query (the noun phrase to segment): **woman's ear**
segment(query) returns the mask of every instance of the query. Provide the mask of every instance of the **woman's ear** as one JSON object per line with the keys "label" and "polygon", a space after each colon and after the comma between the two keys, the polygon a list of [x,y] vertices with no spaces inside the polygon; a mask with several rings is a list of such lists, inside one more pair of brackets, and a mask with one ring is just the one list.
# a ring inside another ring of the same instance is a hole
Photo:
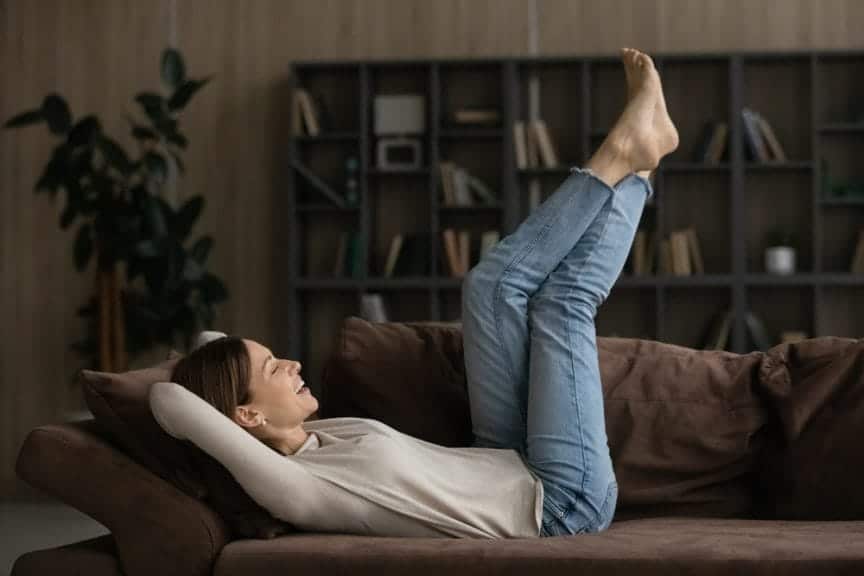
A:
{"label": "woman's ear", "polygon": [[238,424],[245,428],[256,428],[263,425],[266,420],[264,416],[260,411],[245,405],[243,406],[238,406],[235,408],[233,420]]}

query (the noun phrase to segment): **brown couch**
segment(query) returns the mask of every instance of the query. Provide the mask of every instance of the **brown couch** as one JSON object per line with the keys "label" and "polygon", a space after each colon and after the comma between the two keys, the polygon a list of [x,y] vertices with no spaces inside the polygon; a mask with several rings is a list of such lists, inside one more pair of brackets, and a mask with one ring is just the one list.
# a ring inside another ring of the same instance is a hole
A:
{"label": "brown couch", "polygon": [[[21,450],[16,471],[26,481],[97,519],[110,529],[112,535],[59,548],[24,554],[15,564],[12,574],[245,575],[292,574],[519,574],[864,574],[864,353],[864,340],[824,336],[748,354],[697,350],[651,341],[617,338],[598,338],[609,441],[620,489],[616,518],[609,530],[599,534],[539,539],[497,540],[386,538],[300,533],[268,516],[233,485],[212,461],[188,460],[159,443],[158,432],[141,426],[142,386],[117,391],[122,385],[90,374],[88,400],[96,421],[42,426],[32,431]],[[353,316],[345,321],[335,353],[324,370],[320,417],[352,415],[379,419],[407,433],[445,445],[469,445],[471,438],[460,325],[435,323],[371,324]]]}

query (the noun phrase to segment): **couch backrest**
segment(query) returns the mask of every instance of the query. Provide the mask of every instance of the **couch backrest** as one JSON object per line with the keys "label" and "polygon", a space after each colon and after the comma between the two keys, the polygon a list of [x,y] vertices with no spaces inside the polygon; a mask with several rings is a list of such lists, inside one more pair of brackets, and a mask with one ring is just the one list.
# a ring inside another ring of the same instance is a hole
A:
{"label": "couch backrest", "polygon": [[105,441],[93,421],[41,426],[31,431],[20,450],[16,468],[17,474],[29,483],[92,517],[107,527],[113,534],[124,573],[130,576],[161,575],[203,576],[211,574],[214,562],[229,537],[228,529],[221,518],[202,502],[189,496],[137,463],[120,450]]}
{"label": "couch backrest", "polygon": [[[763,353],[741,355],[723,351],[697,350],[653,341],[618,338],[598,338],[598,345],[606,408],[607,433],[619,484],[618,518],[665,515],[745,517],[752,511],[755,460],[761,445],[766,412],[755,389]],[[467,446],[473,441],[464,368],[461,325],[452,323],[371,323],[355,316],[345,319],[335,351],[324,371],[321,417],[356,416],[378,419],[412,436],[446,445]]]}

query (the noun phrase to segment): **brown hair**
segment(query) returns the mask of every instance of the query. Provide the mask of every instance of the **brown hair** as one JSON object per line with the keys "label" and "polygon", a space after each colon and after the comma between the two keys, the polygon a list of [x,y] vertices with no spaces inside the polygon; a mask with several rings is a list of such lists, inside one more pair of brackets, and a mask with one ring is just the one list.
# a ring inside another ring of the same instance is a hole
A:
{"label": "brown hair", "polygon": [[229,418],[233,418],[236,407],[249,402],[250,374],[251,359],[245,344],[241,338],[229,336],[216,339],[207,343],[179,360],[172,371],[171,380],[185,387],[215,407]]}

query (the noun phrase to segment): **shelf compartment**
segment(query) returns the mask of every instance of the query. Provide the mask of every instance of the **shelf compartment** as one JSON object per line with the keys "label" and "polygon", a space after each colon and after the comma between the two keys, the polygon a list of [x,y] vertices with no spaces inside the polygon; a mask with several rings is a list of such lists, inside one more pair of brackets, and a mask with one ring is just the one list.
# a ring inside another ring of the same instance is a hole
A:
{"label": "shelf compartment", "polygon": [[539,85],[539,119],[544,121],[559,161],[563,165],[581,164],[590,151],[584,149],[581,139],[581,133],[588,127],[583,127],[582,111],[585,104],[582,85],[583,71],[582,63],[576,62],[538,63],[523,64],[518,68],[519,84],[519,108],[517,112],[517,119],[526,123],[532,118],[531,101],[531,79],[536,78]]}
{"label": "shelf compartment", "polygon": [[[729,82],[730,72],[728,59],[689,61],[665,59],[660,63],[664,94],[669,114],[678,129],[680,142],[678,148],[668,156],[668,161],[677,163],[694,162],[705,138],[706,125],[721,122],[731,128],[729,117]],[[728,159],[729,139],[731,133],[727,133],[727,143],[723,157]]]}
{"label": "shelf compartment", "polygon": [[[664,292],[664,307],[662,311],[665,319],[663,332],[660,336],[662,341],[696,349],[704,349],[707,341],[718,318],[732,306],[731,289],[724,287],[681,287],[667,287]],[[732,349],[731,332],[725,349]]]}
{"label": "shelf compartment", "polygon": [[859,130],[864,129],[864,78],[864,55],[834,54],[817,55],[817,84],[819,109],[818,114],[819,121],[828,125],[835,124],[845,130],[848,127]]}
{"label": "shelf compartment", "polygon": [[847,274],[851,273],[851,267],[860,230],[864,230],[864,204],[854,206],[848,206],[844,209],[826,209],[821,213],[823,234],[822,253],[822,269],[828,273]]}
{"label": "shelf compartment", "polygon": [[[440,142],[440,162],[450,162],[467,171],[469,175],[476,178],[489,189],[492,196],[500,203],[502,196],[502,179],[503,147],[500,141],[478,140],[464,141],[449,140]],[[442,188],[440,166],[435,168],[439,197],[443,206]],[[480,198],[472,191],[472,198],[480,205]]]}
{"label": "shelf compartment", "polygon": [[771,240],[770,236],[776,230],[793,233],[797,236],[796,257],[796,271],[808,271],[813,269],[812,206],[811,186],[812,182],[809,175],[781,172],[752,172],[745,176],[746,267],[747,272],[765,272],[764,253]]}
{"label": "shelf compartment", "polygon": [[664,178],[661,183],[664,215],[663,230],[666,239],[672,231],[693,227],[697,236],[706,274],[724,274],[731,272],[731,247],[728,239],[730,232],[730,210],[729,173],[681,173],[672,178]]}
{"label": "shelf compartment", "polygon": [[819,306],[820,328],[820,336],[833,336],[853,338],[859,338],[864,337],[864,286],[827,286],[823,288]]}
{"label": "shelf compartment", "polygon": [[398,288],[390,288],[383,286],[376,288],[368,286],[363,294],[380,294],[388,322],[407,322],[428,321],[432,320],[430,309],[431,295],[429,289],[415,289],[402,287]]}
{"label": "shelf compartment", "polygon": [[844,198],[848,196],[850,192],[864,196],[864,166],[862,162],[864,155],[864,132],[849,132],[845,133],[832,133],[820,139],[820,147],[821,187],[820,194],[822,199],[829,200]]}
{"label": "shelf compartment", "polygon": [[446,229],[452,229],[456,232],[457,244],[460,231],[466,231],[469,235],[469,255],[467,268],[468,272],[479,262],[481,255],[482,234],[488,231],[498,231],[499,241],[504,236],[499,213],[488,213],[483,215],[475,214],[454,214],[442,215],[440,226],[436,239],[438,246],[438,261],[435,267],[436,274],[443,278],[451,277],[451,271],[442,232]]}
{"label": "shelf compartment", "polygon": [[[359,161],[359,149],[356,143],[349,141],[328,141],[300,147],[298,154],[299,161],[292,164],[295,174],[297,186],[297,204],[322,204],[329,203],[336,207],[335,201],[328,196],[332,195],[344,204],[345,200],[345,184],[347,173],[346,165],[349,159],[353,157]],[[358,169],[357,176],[361,175]]]}
{"label": "shelf compartment", "polygon": [[599,306],[595,321],[597,337],[622,337],[648,339],[657,339],[656,317],[657,317],[656,288],[632,287],[617,285],[611,290],[606,300]]}
{"label": "shelf compartment", "polygon": [[[814,290],[812,286],[767,286],[749,287],[746,292],[747,296],[747,308],[764,330],[768,349],[781,343],[781,333],[787,331],[803,331],[811,338],[814,334]],[[754,339],[745,318],[745,350],[749,351],[759,349],[758,341]]]}
{"label": "shelf compartment", "polygon": [[[475,64],[447,64],[440,67],[441,98],[440,121],[443,136],[450,131],[467,134],[471,137],[495,137],[501,134],[500,129],[503,117],[502,95],[503,75],[503,65],[499,63],[477,63]],[[495,123],[475,125],[456,123],[455,112],[461,109],[486,109],[495,110],[498,114],[498,119]],[[499,130],[489,130],[496,126]]]}
{"label": "shelf compartment", "polygon": [[[762,115],[772,127],[789,160],[793,162],[802,160],[806,161],[812,159],[811,122],[811,89],[810,56],[788,56],[781,58],[768,58],[752,57],[744,59],[743,70],[743,105]],[[748,148],[745,138],[743,145],[746,155]],[[744,126],[740,118],[735,120]]]}
{"label": "shelf compartment", "polygon": [[336,272],[337,257],[343,237],[347,240],[352,232],[359,229],[358,212],[342,211],[344,212],[330,211],[326,212],[310,212],[299,214],[297,223],[300,243],[301,264],[300,273],[304,276],[335,278],[350,277],[351,268],[347,262],[349,255],[345,254],[345,264]]}
{"label": "shelf compartment", "polygon": [[299,65],[295,67],[297,87],[306,90],[315,102],[322,134],[312,138],[324,139],[331,138],[331,132],[337,140],[347,133],[359,133],[360,125],[360,95],[359,66],[333,64],[324,66],[309,66]]}
{"label": "shelf compartment", "polygon": [[[369,266],[368,275],[373,276],[383,276],[392,240],[398,234],[402,234],[404,239],[409,235],[420,235],[428,244],[431,224],[429,206],[429,184],[427,180],[408,176],[401,177],[394,174],[387,178],[377,178],[369,182],[368,201],[370,224],[369,253]],[[418,249],[417,255],[424,260],[415,263],[423,267],[423,275],[430,274],[429,250]],[[403,243],[403,251],[407,247]]]}

